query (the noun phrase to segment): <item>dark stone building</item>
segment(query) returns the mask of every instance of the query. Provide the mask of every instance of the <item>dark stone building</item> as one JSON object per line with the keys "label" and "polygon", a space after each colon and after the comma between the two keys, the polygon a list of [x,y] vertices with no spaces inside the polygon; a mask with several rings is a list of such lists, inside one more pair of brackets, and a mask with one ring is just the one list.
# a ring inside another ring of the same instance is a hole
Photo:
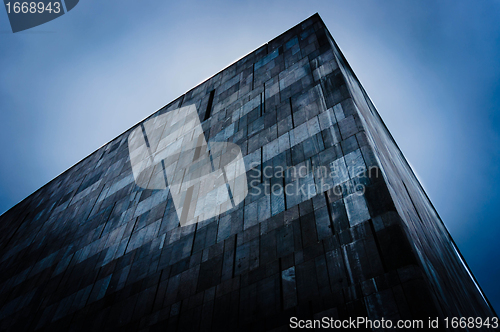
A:
{"label": "dark stone building", "polygon": [[495,317],[493,312],[412,170],[319,16],[314,15],[216,74],[98,150],[0,216],[0,330],[79,331],[113,330],[122,331],[288,330],[291,316],[306,319],[364,317],[371,319],[422,319],[427,327],[428,317]]}

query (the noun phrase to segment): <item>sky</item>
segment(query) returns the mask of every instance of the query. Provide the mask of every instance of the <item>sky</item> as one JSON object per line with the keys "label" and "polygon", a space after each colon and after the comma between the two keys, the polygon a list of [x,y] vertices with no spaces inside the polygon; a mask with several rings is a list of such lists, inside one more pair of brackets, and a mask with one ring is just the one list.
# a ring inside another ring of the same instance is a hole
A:
{"label": "sky", "polygon": [[500,1],[400,1],[396,0],[260,1],[170,1],[134,0],[96,1],[82,0],[72,11],[52,21],[24,32],[12,34],[5,9],[0,8],[0,174],[0,213],[7,210],[65,170],[158,109],[233,62],[315,13],[319,13],[423,185],[427,193],[494,308],[500,311],[500,190],[500,23]]}

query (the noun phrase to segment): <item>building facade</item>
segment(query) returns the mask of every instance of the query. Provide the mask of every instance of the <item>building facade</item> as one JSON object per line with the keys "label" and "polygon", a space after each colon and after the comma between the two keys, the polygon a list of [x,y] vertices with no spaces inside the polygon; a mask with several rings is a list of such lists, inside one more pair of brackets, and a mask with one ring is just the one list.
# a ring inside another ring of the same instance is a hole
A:
{"label": "building facade", "polygon": [[340,320],[362,317],[372,320],[422,320],[427,326],[429,318],[440,318],[440,330],[446,317],[496,317],[494,312],[472,276],[440,218],[382,120],[317,13],[236,62],[183,95],[73,166],[0,217],[0,330],[79,331],[183,331],[288,330],[291,317],[306,320],[328,317]]}

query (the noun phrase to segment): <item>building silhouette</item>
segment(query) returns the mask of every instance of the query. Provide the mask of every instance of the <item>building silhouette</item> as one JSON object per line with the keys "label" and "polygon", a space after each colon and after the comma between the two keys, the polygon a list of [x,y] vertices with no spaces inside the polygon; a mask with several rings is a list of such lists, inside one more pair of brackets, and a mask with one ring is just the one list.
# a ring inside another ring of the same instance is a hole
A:
{"label": "building silhouette", "polygon": [[424,190],[318,14],[314,15],[212,76],[72,167],[0,216],[0,329],[15,331],[201,331],[288,330],[291,317],[303,320],[329,318],[345,320],[363,317],[372,320],[422,320],[427,328],[429,317],[440,319],[439,329],[445,329],[444,317],[496,317]]}

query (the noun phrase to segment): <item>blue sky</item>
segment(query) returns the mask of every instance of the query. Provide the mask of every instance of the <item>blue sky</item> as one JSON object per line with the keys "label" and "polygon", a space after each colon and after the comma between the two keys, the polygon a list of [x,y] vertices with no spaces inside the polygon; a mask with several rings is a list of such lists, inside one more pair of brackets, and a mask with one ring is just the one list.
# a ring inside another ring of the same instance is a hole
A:
{"label": "blue sky", "polygon": [[56,176],[145,117],[237,59],[278,35],[316,12],[320,14],[362,83],[403,152],[411,164],[479,282],[495,308],[500,309],[500,211],[497,207],[500,202],[500,111],[500,1],[335,1],[176,1],[81,1],[75,9],[55,20],[24,32],[12,34],[5,10],[0,9],[0,138],[0,213],[8,209]]}

